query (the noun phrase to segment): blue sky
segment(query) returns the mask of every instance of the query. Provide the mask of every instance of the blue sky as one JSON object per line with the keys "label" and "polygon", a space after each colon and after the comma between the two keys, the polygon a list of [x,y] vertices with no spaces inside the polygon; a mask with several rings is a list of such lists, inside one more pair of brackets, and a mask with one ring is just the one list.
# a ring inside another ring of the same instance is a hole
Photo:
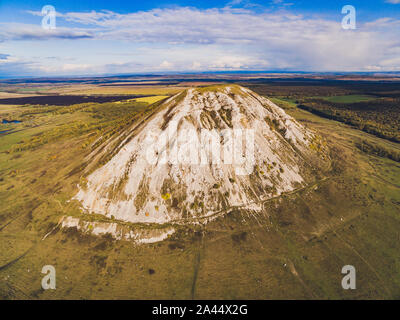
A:
{"label": "blue sky", "polygon": [[[293,71],[400,71],[400,0],[358,0],[340,1],[336,0],[322,1],[300,0],[238,0],[224,1],[194,0],[90,1],[42,1],[0,0],[0,77],[23,76],[90,75],[151,72],[172,72],[278,70]],[[42,17],[41,8],[48,4],[54,6],[57,12],[56,30],[44,30],[41,25]],[[342,6],[351,4],[356,8],[357,27],[354,31],[342,29]]]}

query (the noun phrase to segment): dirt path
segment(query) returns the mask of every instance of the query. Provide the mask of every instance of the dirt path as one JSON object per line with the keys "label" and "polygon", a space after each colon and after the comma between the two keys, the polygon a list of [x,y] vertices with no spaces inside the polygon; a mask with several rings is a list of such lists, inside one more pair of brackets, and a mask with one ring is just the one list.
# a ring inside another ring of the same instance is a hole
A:
{"label": "dirt path", "polygon": [[394,187],[399,188],[400,188],[400,185],[398,185],[389,181],[385,179],[379,175],[378,171],[375,166],[369,158],[368,163],[373,170],[374,172],[374,176],[383,182],[383,183],[388,184]]}
{"label": "dirt path", "polygon": [[194,300],[195,298],[195,293],[196,285],[198,274],[198,273],[200,266],[201,255],[200,250],[199,251],[196,256],[194,268],[194,273],[192,285],[191,290],[191,299]]}
{"label": "dirt path", "polygon": [[33,246],[31,247],[21,255],[14,259],[1,266],[0,267],[0,271],[1,271],[7,268],[24,257],[33,247]]}
{"label": "dirt path", "polygon": [[219,217],[224,215],[230,211],[234,210],[245,209],[249,206],[254,205],[261,204],[264,210],[264,204],[274,201],[282,197],[293,195],[301,192],[306,190],[313,189],[332,177],[324,177],[323,179],[319,180],[314,183],[295,190],[280,194],[280,195],[264,200],[254,201],[244,205],[238,206],[231,206],[222,210],[218,211],[207,216],[197,218],[181,219],[174,220],[169,223],[174,224],[178,224],[178,225],[191,223],[198,222],[203,222],[209,220],[213,220]]}
{"label": "dirt path", "polygon": [[202,233],[201,237],[201,241],[200,239],[198,249],[195,259],[194,266],[194,272],[192,285],[191,290],[191,299],[194,300],[195,298],[196,285],[197,283],[198,273],[200,268],[201,258],[201,253],[204,249],[204,236]]}
{"label": "dirt path", "polygon": [[332,227],[332,232],[350,249],[360,258],[375,275],[381,283],[382,287],[386,293],[390,296],[391,296],[391,292],[390,291],[386,286],[383,280],[380,276],[377,271],[361,254],[350,244],[338,234],[335,230],[336,229]]}

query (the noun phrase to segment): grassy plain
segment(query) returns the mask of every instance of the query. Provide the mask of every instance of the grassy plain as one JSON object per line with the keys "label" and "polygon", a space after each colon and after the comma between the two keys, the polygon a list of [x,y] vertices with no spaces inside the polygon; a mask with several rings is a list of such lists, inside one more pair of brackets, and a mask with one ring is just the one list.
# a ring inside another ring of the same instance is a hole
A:
{"label": "grassy plain", "polygon": [[152,104],[157,102],[166,98],[168,98],[168,96],[164,96],[160,95],[161,96],[154,96],[139,98],[135,99],[135,101],[140,102],[149,103],[147,104]]}
{"label": "grassy plain", "polygon": [[[75,228],[62,230],[56,226],[62,216],[69,215],[93,220],[97,217],[84,215],[76,202],[70,200],[76,193],[92,143],[102,136],[108,137],[118,134],[118,128],[130,121],[140,121],[141,114],[150,108],[146,103],[132,102],[79,105],[67,107],[48,107],[0,106],[0,111],[24,122],[14,125],[12,133],[0,134],[0,299],[273,299],[400,299],[400,166],[397,162],[363,152],[356,147],[356,141],[363,140],[398,151],[398,144],[382,139],[335,121],[322,118],[295,107],[294,103],[278,99],[290,114],[303,124],[319,132],[326,140],[331,149],[331,171],[313,185],[294,193],[265,202],[263,212],[257,214],[234,211],[206,225],[176,226],[177,232],[167,240],[159,243],[138,246],[128,241],[116,241],[107,236],[97,237],[79,232]],[[344,265],[354,265],[357,271],[357,290],[347,291],[341,288],[341,270]],[[42,269],[43,265],[54,265],[57,271],[57,290],[41,290]],[[156,94],[167,94],[161,90]]]}
{"label": "grassy plain", "polygon": [[[327,97],[322,97],[322,98],[326,100],[331,102],[342,103],[354,103],[359,102],[372,100],[376,98],[376,97],[364,95],[355,95],[357,94],[351,95],[352,94],[348,95],[343,95]],[[317,98],[321,98],[321,97],[317,97]]]}
{"label": "grassy plain", "polygon": [[149,95],[173,95],[186,88],[186,87],[171,86],[165,87],[167,86],[125,86],[117,87],[119,86],[105,87],[98,86],[91,88],[82,90],[78,89],[67,94],[79,94],[95,95],[99,94],[106,95],[128,94]]}

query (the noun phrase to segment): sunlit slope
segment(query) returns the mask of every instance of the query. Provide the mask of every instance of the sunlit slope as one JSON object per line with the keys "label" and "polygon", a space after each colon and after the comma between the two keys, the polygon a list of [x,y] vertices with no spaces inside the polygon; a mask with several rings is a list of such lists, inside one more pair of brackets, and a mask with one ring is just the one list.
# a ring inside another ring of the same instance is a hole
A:
{"label": "sunlit slope", "polygon": [[[326,148],[319,137],[301,125],[272,102],[243,87],[231,85],[191,89],[170,98],[161,104],[157,112],[139,126],[135,125],[122,132],[120,142],[115,148],[105,147],[103,153],[111,152],[116,153],[109,161],[89,175],[74,198],[80,201],[87,212],[101,214],[111,218],[130,222],[163,223],[186,219],[204,218],[231,208],[251,209],[260,211],[262,201],[303,187],[315,180],[316,172],[327,164]],[[238,150],[235,139],[238,131],[242,149]]]}

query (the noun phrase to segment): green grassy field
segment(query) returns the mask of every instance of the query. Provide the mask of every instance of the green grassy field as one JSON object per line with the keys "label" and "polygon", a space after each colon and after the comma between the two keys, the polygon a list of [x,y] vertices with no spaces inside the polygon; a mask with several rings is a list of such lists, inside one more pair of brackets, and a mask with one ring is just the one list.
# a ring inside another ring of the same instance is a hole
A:
{"label": "green grassy field", "polygon": [[[80,105],[68,107],[51,107],[41,109],[15,106],[7,109],[7,114],[24,122],[14,127],[15,132],[0,135],[0,299],[317,299],[400,299],[400,165],[392,160],[361,152],[354,143],[362,140],[398,151],[399,145],[368,134],[338,122],[322,118],[295,107],[286,101],[287,111],[303,124],[319,132],[326,140],[331,149],[332,164],[329,172],[313,185],[294,193],[265,202],[263,212],[257,214],[246,212],[233,211],[206,225],[176,226],[176,233],[166,241],[144,245],[136,245],[128,241],[117,241],[105,236],[99,237],[79,232],[75,228],[61,230],[57,224],[64,215],[94,220],[98,217],[84,215],[76,202],[70,200],[75,194],[86,164],[86,158],[97,139],[110,137],[118,133],[118,129],[131,121],[141,121],[143,112],[150,109],[148,105],[135,102]],[[341,286],[341,270],[344,265],[354,265],[357,271],[357,290],[343,290]],[[57,272],[57,290],[41,290],[42,269],[43,265],[54,265]]]}
{"label": "green grassy field", "polygon": [[296,108],[297,103],[296,102],[294,99],[283,98],[281,97],[279,98],[271,98],[270,100],[285,110],[290,109]]}
{"label": "green grassy field", "polygon": [[372,100],[377,98],[373,96],[363,95],[359,95],[353,94],[355,95],[343,95],[339,96],[321,97],[314,97],[317,98],[321,98],[330,102],[341,103],[353,103],[367,101]]}

